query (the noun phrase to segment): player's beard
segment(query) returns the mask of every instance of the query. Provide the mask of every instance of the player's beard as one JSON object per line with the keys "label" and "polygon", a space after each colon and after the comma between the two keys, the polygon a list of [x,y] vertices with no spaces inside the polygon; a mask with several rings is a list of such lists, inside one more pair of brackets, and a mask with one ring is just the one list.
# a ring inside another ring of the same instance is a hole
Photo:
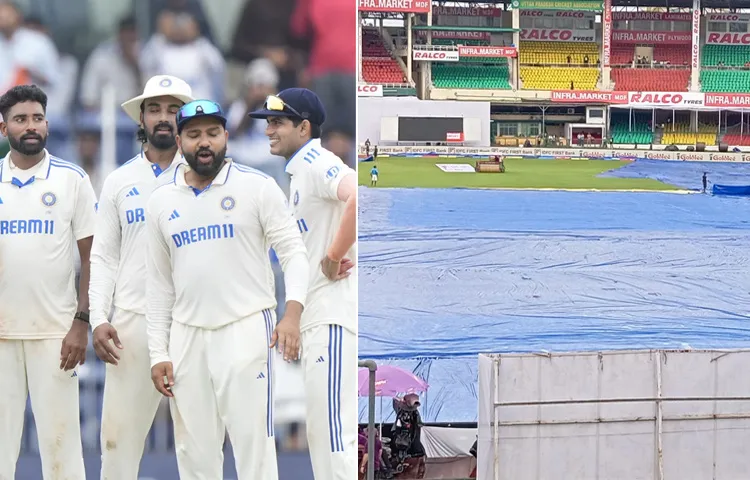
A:
{"label": "player's beard", "polygon": [[[9,144],[12,149],[26,156],[33,156],[42,152],[46,145],[47,136],[43,136],[38,134],[25,134],[18,138],[9,135],[8,138]],[[36,139],[37,143],[31,143],[27,141],[30,139]]]}
{"label": "player's beard", "polygon": [[[193,154],[183,152],[183,155],[189,166],[200,176],[206,178],[214,178],[223,167],[226,156],[227,147],[226,146],[218,152],[214,152],[207,148],[202,148],[198,150]],[[213,156],[212,161],[208,164],[204,164],[199,161],[198,156],[201,152],[209,152]]]}
{"label": "player's beard", "polygon": [[[166,122],[161,122],[155,126],[151,132],[146,133],[148,143],[158,150],[168,150],[174,148],[176,144],[174,129],[172,125]],[[158,132],[157,130],[163,128],[168,129],[168,133]]]}

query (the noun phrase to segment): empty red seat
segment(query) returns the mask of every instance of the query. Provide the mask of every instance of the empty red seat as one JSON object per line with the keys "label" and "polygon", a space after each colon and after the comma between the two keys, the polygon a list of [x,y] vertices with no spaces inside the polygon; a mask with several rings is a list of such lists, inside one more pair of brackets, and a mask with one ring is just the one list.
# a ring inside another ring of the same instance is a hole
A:
{"label": "empty red seat", "polygon": [[690,71],[686,69],[640,68],[629,68],[612,68],[612,79],[615,83],[614,90],[621,91],[688,91],[690,76]]}

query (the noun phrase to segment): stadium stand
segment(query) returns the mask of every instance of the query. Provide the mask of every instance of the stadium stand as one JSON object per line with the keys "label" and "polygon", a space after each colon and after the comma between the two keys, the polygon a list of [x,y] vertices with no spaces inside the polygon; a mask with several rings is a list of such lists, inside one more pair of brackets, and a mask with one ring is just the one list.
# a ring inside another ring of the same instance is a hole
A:
{"label": "stadium stand", "polygon": [[723,68],[743,67],[750,62],[750,46],[742,45],[704,45],[702,55],[702,66],[709,69],[701,70],[700,77],[701,91],[708,92],[743,93],[750,91],[750,71],[744,70],[725,69]]}
{"label": "stadium stand", "polygon": [[617,68],[612,70],[612,79],[615,84],[614,89],[621,91],[688,91],[690,76],[690,70],[683,69],[639,68]]}
{"label": "stadium stand", "polygon": [[[567,64],[580,65],[585,65],[584,57],[588,56],[590,65],[595,65],[599,60],[599,46],[595,43],[546,42],[528,41],[521,41],[519,51],[519,60],[522,65],[563,65]],[[567,61],[570,56],[570,62]]]}
{"label": "stadium stand", "polygon": [[624,121],[620,120],[616,122],[613,120],[611,130],[612,142],[615,144],[634,144],[645,145],[650,144],[654,141],[654,136],[648,124],[644,122],[632,124],[632,129],[630,128],[627,120]]}
{"label": "stadium stand", "polygon": [[722,136],[721,141],[727,145],[738,146],[750,146],[750,134],[728,133]]}
{"label": "stadium stand", "polygon": [[702,67],[714,67],[722,65],[729,67],[739,67],[743,66],[750,61],[750,46],[744,45],[715,45],[709,44],[703,46],[702,55]]}
{"label": "stadium stand", "polygon": [[654,62],[666,62],[673,66],[688,66],[690,62],[690,45],[655,45],[653,49],[653,58]]}
{"label": "stadium stand", "polygon": [[718,125],[704,124],[700,124],[697,132],[690,132],[690,125],[684,122],[680,122],[675,124],[674,132],[670,127],[666,127],[661,139],[661,144],[666,145],[672,144],[679,145],[692,145],[701,142],[711,146],[716,145],[717,141],[717,137]]}
{"label": "stadium stand", "polygon": [[362,31],[362,74],[365,81],[369,83],[380,84],[399,84],[406,83],[405,75],[397,61],[393,58],[384,43],[382,38],[378,33],[376,29],[369,28]]}
{"label": "stadium stand", "polygon": [[[492,59],[492,61],[501,60],[500,64],[490,64],[484,65],[476,63],[455,64],[435,63],[432,67],[432,77],[433,85],[438,88],[459,88],[482,89],[499,89],[506,90],[511,88],[509,81],[509,68],[506,59]],[[480,59],[467,59],[474,62]]]}
{"label": "stadium stand", "polygon": [[[524,89],[555,90],[592,90],[596,88],[599,77],[599,69],[594,67],[599,61],[599,50],[596,43],[536,42],[527,41],[520,43],[519,58],[521,65],[519,74],[522,81]],[[577,65],[574,67],[565,67],[561,65]],[[593,67],[584,67],[588,64]]]}
{"label": "stadium stand", "polygon": [[701,70],[700,75],[701,90],[704,92],[744,93],[750,92],[750,71],[744,70]]}
{"label": "stadium stand", "polygon": [[595,68],[575,67],[538,67],[522,66],[520,69],[520,78],[523,80],[523,89],[548,90],[596,90],[599,77],[599,69]]}
{"label": "stadium stand", "polygon": [[611,50],[611,57],[610,61],[611,65],[615,65],[632,66],[635,59],[635,46],[628,44],[626,45],[612,45]]}

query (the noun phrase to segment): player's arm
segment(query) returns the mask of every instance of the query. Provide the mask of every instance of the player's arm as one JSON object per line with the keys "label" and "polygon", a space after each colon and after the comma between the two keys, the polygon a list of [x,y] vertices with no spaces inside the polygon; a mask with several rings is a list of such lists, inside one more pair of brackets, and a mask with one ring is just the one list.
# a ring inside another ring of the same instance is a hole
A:
{"label": "player's arm", "polygon": [[[78,247],[80,259],[79,294],[77,311],[85,314],[89,313],[89,298],[88,294],[90,273],[90,256],[95,228],[96,206],[96,196],[88,176],[86,175],[80,179],[77,188],[75,207],[72,223],[72,230]],[[88,339],[88,324],[86,320],[75,318],[69,331],[62,343],[60,368],[67,371],[73,369],[77,364],[84,364]]]}
{"label": "player's arm", "polygon": [[[146,315],[148,344],[152,370],[152,380],[157,390],[167,397],[173,396],[170,389],[174,384],[172,365],[168,352],[170,331],[172,320],[172,311],[175,301],[175,290],[172,276],[171,259],[171,252],[161,229],[158,205],[159,197],[152,197],[148,205],[146,216],[146,231],[148,243],[146,268],[147,284],[147,311]],[[166,383],[163,377],[167,377]]]}
{"label": "player's arm", "polygon": [[115,328],[109,324],[108,319],[113,299],[117,273],[119,267],[121,247],[121,225],[116,200],[117,191],[112,177],[108,177],[103,185],[97,212],[96,229],[91,255],[91,281],[89,287],[89,298],[91,306],[90,322],[93,333],[93,347],[98,357],[104,362],[117,365],[120,358],[117,349],[123,348]]}
{"label": "player's arm", "polygon": [[316,161],[312,166],[310,173],[314,193],[321,198],[331,201],[344,202],[344,209],[339,227],[327,249],[327,257],[321,260],[321,266],[325,275],[332,280],[341,279],[348,275],[348,270],[354,266],[354,259],[345,259],[346,254],[356,242],[357,186],[356,172],[335,157],[330,157],[323,161]]}
{"label": "player's arm", "polygon": [[262,188],[259,215],[267,242],[275,251],[283,270],[286,295],[286,307],[284,316],[273,333],[271,347],[277,343],[286,360],[296,360],[299,355],[299,323],[307,295],[310,273],[307,252],[298,227],[289,208],[283,192],[272,178],[267,178]]}
{"label": "player's arm", "polygon": [[96,229],[91,254],[91,280],[89,288],[89,298],[91,305],[91,317],[90,321],[92,330],[103,324],[107,323],[112,303],[120,258],[121,240],[121,226],[115,198],[116,191],[110,176],[104,183],[100,197],[96,219]]}

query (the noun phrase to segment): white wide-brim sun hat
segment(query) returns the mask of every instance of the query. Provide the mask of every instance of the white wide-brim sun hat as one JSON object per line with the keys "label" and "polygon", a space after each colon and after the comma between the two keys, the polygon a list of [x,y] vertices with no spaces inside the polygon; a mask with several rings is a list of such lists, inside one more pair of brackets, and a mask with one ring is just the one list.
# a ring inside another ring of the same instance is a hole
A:
{"label": "white wide-brim sun hat", "polygon": [[183,80],[173,76],[165,75],[159,75],[150,78],[145,85],[144,90],[142,94],[123,103],[121,106],[128,116],[140,125],[141,104],[147,99],[164,96],[172,96],[187,104],[195,100],[192,96],[192,90],[189,84]]}

